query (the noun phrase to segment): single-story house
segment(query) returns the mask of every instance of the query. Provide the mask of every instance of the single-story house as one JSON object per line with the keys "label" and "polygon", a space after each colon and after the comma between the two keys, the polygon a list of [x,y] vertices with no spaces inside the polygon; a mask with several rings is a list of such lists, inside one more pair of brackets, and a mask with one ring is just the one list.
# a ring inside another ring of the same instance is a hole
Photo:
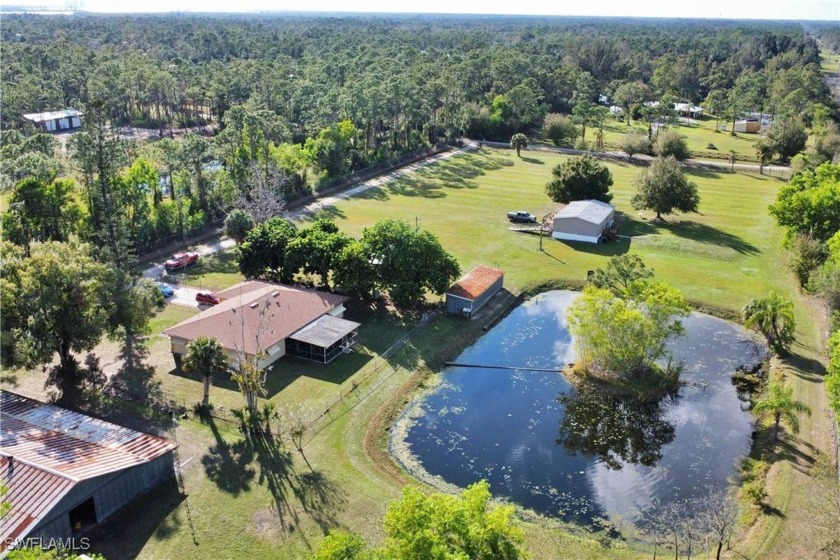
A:
{"label": "single-story house", "polygon": [[183,355],[187,353],[187,343],[201,336],[215,338],[227,350],[229,367],[236,368],[241,358],[257,359],[259,367],[266,368],[287,353],[326,364],[356,344],[360,324],[343,319],[346,296],[251,279],[215,294],[222,302],[164,331],[171,339],[171,350],[176,366],[180,368]]}
{"label": "single-story house", "polygon": [[12,505],[0,524],[0,556],[7,554],[11,549],[26,546],[27,542],[44,545],[60,540],[65,542],[104,520],[135,498],[174,474],[173,452],[177,445],[165,439],[130,429],[3,390],[0,395],[0,481],[9,490],[3,500]]}
{"label": "single-story house", "polygon": [[674,103],[674,110],[681,115],[687,117],[693,118],[697,118],[703,115],[705,111],[703,107],[693,105],[690,103]]}
{"label": "single-story house", "polygon": [[736,120],[734,124],[734,131],[744,133],[758,134],[761,129],[761,122],[757,119],[745,119],[743,120]]}
{"label": "single-story house", "polygon": [[45,132],[53,132],[76,129],[82,126],[81,118],[83,113],[77,110],[71,108],[66,110],[56,111],[50,111],[35,113],[23,114],[24,119],[31,121]]}
{"label": "single-story house", "polygon": [[605,230],[613,225],[615,208],[610,204],[595,200],[572,201],[554,215],[552,236],[556,239],[597,243]]}
{"label": "single-story house", "polygon": [[485,266],[478,266],[472,270],[450,287],[446,294],[446,309],[447,313],[463,314],[470,317],[502,288],[504,280],[504,271]]}

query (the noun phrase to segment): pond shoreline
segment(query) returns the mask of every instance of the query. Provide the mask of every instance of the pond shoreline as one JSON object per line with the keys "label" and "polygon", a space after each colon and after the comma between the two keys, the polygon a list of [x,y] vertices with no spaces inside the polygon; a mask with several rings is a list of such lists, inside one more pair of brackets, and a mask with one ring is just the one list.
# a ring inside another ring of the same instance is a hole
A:
{"label": "pond shoreline", "polygon": [[[416,480],[444,492],[455,493],[461,490],[459,486],[444,480],[442,476],[433,475],[425,468],[421,459],[414,455],[406,440],[409,432],[416,424],[418,419],[426,414],[424,407],[427,396],[446,388],[445,381],[438,376],[442,373],[437,371],[435,381],[430,387],[428,383],[432,372],[428,371],[422,380],[418,380],[412,390],[407,392],[401,391],[401,406],[393,408],[390,415],[392,420],[384,443],[388,456],[408,474]],[[546,291],[570,288],[569,282],[551,282],[524,291],[507,306],[494,316],[484,321],[484,327],[470,329],[470,335],[459,341],[463,343],[460,353],[473,345],[492,328],[507,317],[525,301]],[[502,498],[498,501],[514,504],[522,517],[531,519],[540,518],[582,530],[582,526],[554,516],[544,514],[509,499]],[[443,352],[448,355],[457,349],[450,347]],[[752,449],[748,449],[743,452],[748,456]]]}

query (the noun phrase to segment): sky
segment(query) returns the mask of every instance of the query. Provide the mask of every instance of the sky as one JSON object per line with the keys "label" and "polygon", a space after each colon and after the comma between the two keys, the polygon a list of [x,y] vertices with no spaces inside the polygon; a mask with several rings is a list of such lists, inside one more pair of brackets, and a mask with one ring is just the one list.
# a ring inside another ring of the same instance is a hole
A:
{"label": "sky", "polygon": [[[83,10],[95,12],[156,12],[189,11],[214,12],[299,11],[437,13],[497,14],[638,17],[713,18],[736,19],[791,19],[836,21],[840,26],[840,0],[644,0],[640,1],[592,0],[571,2],[559,0],[410,0],[308,0],[302,3],[289,0],[136,0],[68,0]],[[5,5],[65,7],[64,0],[0,0]]]}

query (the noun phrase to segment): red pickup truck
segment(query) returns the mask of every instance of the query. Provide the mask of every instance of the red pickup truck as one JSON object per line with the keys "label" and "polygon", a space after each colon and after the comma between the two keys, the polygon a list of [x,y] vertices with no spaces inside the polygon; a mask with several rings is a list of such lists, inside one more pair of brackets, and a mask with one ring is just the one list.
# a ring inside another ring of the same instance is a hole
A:
{"label": "red pickup truck", "polygon": [[181,252],[183,253],[178,253],[164,263],[164,266],[167,271],[171,271],[185,268],[197,262],[199,257],[198,253],[192,252]]}

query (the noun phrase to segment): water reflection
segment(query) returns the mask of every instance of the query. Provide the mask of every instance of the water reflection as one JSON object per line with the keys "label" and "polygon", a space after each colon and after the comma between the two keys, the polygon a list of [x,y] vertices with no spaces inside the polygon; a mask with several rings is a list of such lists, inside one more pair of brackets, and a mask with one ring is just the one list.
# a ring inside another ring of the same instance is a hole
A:
{"label": "water reflection", "polygon": [[620,516],[631,520],[648,507],[702,495],[706,488],[722,488],[736,471],[737,461],[749,450],[752,416],[742,408],[730,375],[741,365],[750,366],[762,360],[763,352],[740,327],[712,317],[695,314],[684,320],[687,336],[668,345],[677,359],[686,362],[678,395],[655,403],[635,403],[596,391],[575,388],[560,374],[531,371],[523,368],[560,368],[571,360],[573,344],[564,320],[565,310],[577,294],[560,291],[541,294],[513,311],[455,360],[467,364],[520,367],[524,369],[447,368],[442,374],[442,384],[420,401],[421,410],[391,432],[403,436],[390,444],[401,463],[414,472],[464,487],[482,478],[489,480],[493,493],[545,514],[586,524],[601,516]]}
{"label": "water reflection", "polygon": [[662,457],[662,447],[675,439],[675,424],[666,420],[665,415],[673,397],[666,397],[656,402],[641,402],[636,399],[611,394],[592,387],[582,386],[558,397],[558,401],[564,408],[564,415],[560,423],[557,445],[561,445],[570,455],[578,455],[597,460],[610,469],[619,470],[625,464],[638,464],[649,467],[655,466]]}

